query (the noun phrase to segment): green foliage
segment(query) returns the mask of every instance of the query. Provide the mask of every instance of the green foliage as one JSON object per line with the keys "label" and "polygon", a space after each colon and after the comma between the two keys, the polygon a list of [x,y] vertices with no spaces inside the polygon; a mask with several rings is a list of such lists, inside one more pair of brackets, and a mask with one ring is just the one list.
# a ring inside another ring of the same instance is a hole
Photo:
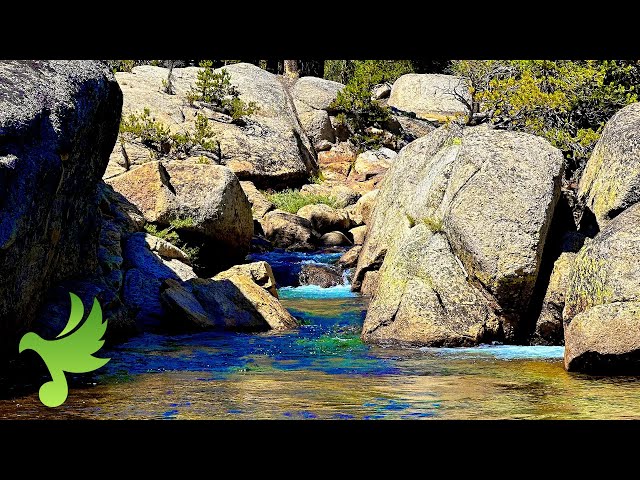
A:
{"label": "green foliage", "polygon": [[223,100],[223,104],[228,110],[231,116],[233,121],[237,121],[244,117],[248,116],[254,113],[258,110],[258,105],[254,102],[246,103],[236,96],[228,100]]}
{"label": "green foliage", "polygon": [[138,139],[143,143],[154,148],[159,151],[164,150],[164,145],[168,145],[171,138],[169,128],[152,118],[150,112],[149,108],[144,108],[143,113],[141,114],[132,113],[122,119],[120,125],[120,133],[123,138]]}
{"label": "green foliage", "polygon": [[411,228],[413,228],[416,224],[416,219],[411,215],[407,213],[405,213],[405,215],[408,221],[410,229]]}
{"label": "green foliage", "polygon": [[279,209],[292,213],[297,213],[299,209],[307,205],[314,204],[325,204],[337,209],[337,203],[336,199],[330,196],[317,194],[307,194],[303,193],[298,190],[287,189],[280,192],[270,193],[263,192],[268,199]]}
{"label": "green foliage", "polygon": [[218,73],[213,70],[213,62],[209,60],[205,60],[200,63],[201,69],[198,73],[196,83],[187,94],[188,101],[192,104],[196,101],[206,102],[218,107],[227,113],[232,117],[232,121],[237,122],[241,121],[243,117],[249,116],[257,111],[259,106],[254,102],[246,103],[239,98],[240,93],[235,86],[231,84],[231,76],[226,69],[221,69]]}
{"label": "green foliage", "polygon": [[120,131],[122,138],[131,140],[138,139],[146,145],[161,153],[168,153],[172,148],[176,152],[188,154],[195,148],[213,152],[219,152],[219,144],[214,138],[214,133],[209,124],[209,120],[201,113],[196,114],[195,129],[193,134],[187,131],[182,133],[171,134],[169,128],[151,116],[149,108],[144,108],[142,115],[133,113],[122,119],[120,126]]}
{"label": "green foliage", "polygon": [[499,128],[522,131],[541,136],[548,140],[574,162],[573,167],[577,167],[585,161],[599,137],[605,123],[619,108],[638,100],[637,85],[640,75],[640,63],[623,61],[570,61],[526,60],[522,61],[482,60],[452,61],[452,72],[470,78],[474,108],[483,121],[489,121]]}
{"label": "green foliage", "polygon": [[207,165],[211,164],[211,160],[208,158],[204,156],[200,156],[196,162],[198,164],[207,164]]}
{"label": "green foliage", "polygon": [[111,69],[114,73],[119,72],[131,72],[133,68],[138,63],[134,60],[107,60],[107,63]]}
{"label": "green foliage", "polygon": [[194,220],[190,217],[181,219],[175,219],[171,221],[168,227],[161,229],[156,225],[151,223],[146,223],[144,227],[146,232],[164,240],[179,248],[188,255],[192,262],[197,262],[200,252],[200,246],[190,246],[184,238],[184,230],[188,229],[194,226]]}
{"label": "green foliage", "polygon": [[368,127],[382,128],[390,116],[389,109],[371,98],[371,90],[374,85],[386,81],[394,81],[398,76],[411,71],[410,63],[404,61],[366,60],[362,61],[354,61],[353,74],[343,90],[339,92],[331,108],[340,113],[337,117],[337,121],[346,125],[353,134],[352,141],[361,148],[374,148],[382,146],[382,135],[367,132]]}
{"label": "green foliage", "polygon": [[236,97],[240,94],[235,87],[230,83],[231,76],[224,68],[217,72],[212,69],[213,62],[209,60],[205,60],[200,63],[201,70],[198,72],[196,82],[188,94],[188,98],[190,99],[221,105],[223,100],[227,97]]}
{"label": "green foliage", "polygon": [[415,72],[415,68],[412,61],[408,60],[326,60],[324,67],[325,74],[324,78],[346,84],[350,82],[355,76],[363,77],[369,75],[371,85],[387,82],[393,82],[402,75]]}

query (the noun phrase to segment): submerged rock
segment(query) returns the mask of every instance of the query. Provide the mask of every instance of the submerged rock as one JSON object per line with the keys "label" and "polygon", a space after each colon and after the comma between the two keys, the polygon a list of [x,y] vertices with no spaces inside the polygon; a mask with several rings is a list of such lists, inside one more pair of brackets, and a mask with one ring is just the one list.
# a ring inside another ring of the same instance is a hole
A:
{"label": "submerged rock", "polygon": [[327,265],[317,264],[303,264],[299,276],[299,281],[301,285],[315,285],[326,288],[343,284],[342,272],[338,268]]}

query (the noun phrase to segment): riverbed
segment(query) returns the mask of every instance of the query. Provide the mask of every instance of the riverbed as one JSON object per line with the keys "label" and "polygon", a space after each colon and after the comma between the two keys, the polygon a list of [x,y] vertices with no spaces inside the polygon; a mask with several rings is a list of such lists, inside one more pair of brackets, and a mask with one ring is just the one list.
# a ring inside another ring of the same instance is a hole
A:
{"label": "riverbed", "polygon": [[53,409],[41,406],[36,392],[22,397],[0,400],[0,418],[177,419],[613,419],[640,418],[640,377],[599,377],[567,373],[562,366],[563,347],[484,345],[474,348],[406,348],[371,346],[362,343],[359,336],[369,299],[351,292],[346,279],[344,285],[324,289],[316,286],[293,286],[301,265],[306,262],[334,263],[341,252],[308,254],[271,252],[252,256],[252,260],[266,260],[271,264],[279,284],[279,294],[283,304],[303,323],[300,328],[289,332],[245,333],[214,332],[169,336],[145,334],[100,354],[112,360],[92,377],[75,383],[65,404]]}

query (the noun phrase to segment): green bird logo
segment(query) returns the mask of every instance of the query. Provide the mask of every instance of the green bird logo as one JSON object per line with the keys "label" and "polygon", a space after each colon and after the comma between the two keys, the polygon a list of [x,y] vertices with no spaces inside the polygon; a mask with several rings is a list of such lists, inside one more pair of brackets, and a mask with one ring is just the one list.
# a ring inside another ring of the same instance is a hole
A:
{"label": "green bird logo", "polygon": [[69,319],[63,330],[52,340],[46,340],[33,332],[26,333],[21,339],[19,345],[19,353],[31,349],[39,354],[49,370],[52,380],[43,384],[39,390],[39,397],[42,403],[49,407],[57,407],[64,403],[68,395],[68,385],[64,372],[75,373],[85,373],[93,371],[105,365],[111,359],[97,358],[92,355],[100,349],[104,343],[102,339],[107,327],[107,321],[102,322],[102,311],[98,301],[94,299],[92,309],[84,323],[78,327],[84,315],[84,307],[80,298],[71,292],[71,310]]}

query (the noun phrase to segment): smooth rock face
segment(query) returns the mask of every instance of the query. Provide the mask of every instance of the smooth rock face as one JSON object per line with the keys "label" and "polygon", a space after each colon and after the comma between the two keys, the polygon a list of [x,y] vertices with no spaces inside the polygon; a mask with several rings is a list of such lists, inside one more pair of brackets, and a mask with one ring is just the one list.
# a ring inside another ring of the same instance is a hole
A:
{"label": "smooth rock face", "polygon": [[212,321],[190,290],[184,287],[181,283],[171,279],[168,279],[163,282],[162,289],[161,300],[170,314],[171,320],[176,323],[176,328],[181,331],[186,330],[199,330],[212,328],[216,326]]}
{"label": "smooth rock face", "polygon": [[335,174],[338,179],[346,180],[357,155],[355,148],[348,142],[343,142],[330,149],[329,151],[320,152],[318,155],[318,164],[320,169],[324,176],[328,178]]}
{"label": "smooth rock face", "polygon": [[362,295],[373,297],[378,288],[378,285],[380,274],[378,270],[366,272],[362,281],[362,285],[360,291]]}
{"label": "smooth rock face", "polygon": [[350,241],[348,237],[341,232],[337,231],[333,231],[325,234],[320,238],[320,243],[324,246],[344,246],[353,245],[353,242]]}
{"label": "smooth rock face", "polygon": [[[559,194],[563,162],[561,153],[542,139],[527,134],[492,130],[481,127],[459,129],[443,127],[403,148],[389,170],[379,194],[354,277],[353,288],[359,290],[366,272],[378,269],[384,260],[388,249],[411,229],[422,224],[434,232],[444,232],[452,254],[463,268],[471,283],[480,285],[496,304],[492,308],[499,312],[505,339],[512,342],[528,334],[519,328],[520,315],[527,310],[538,272],[548,229]],[[467,342],[482,337],[481,330],[472,335],[468,330],[438,330],[452,333],[451,341]],[[447,312],[446,316],[433,318],[433,325],[455,322],[455,314],[436,309],[432,312]],[[385,321],[384,315],[371,308],[367,320],[372,326]],[[393,331],[393,337],[406,342],[411,335]],[[380,287],[386,291],[397,290],[387,285],[381,274]],[[430,336],[417,335],[416,340],[428,340],[430,344],[446,340],[430,340]],[[383,339],[380,333],[364,335],[370,339]],[[445,248],[438,248],[439,256],[447,257]],[[485,318],[484,313],[476,315],[476,319]],[[492,324],[485,331],[494,331]]]}
{"label": "smooth rock face", "polygon": [[328,113],[323,110],[312,110],[305,112],[299,113],[299,119],[302,126],[315,148],[316,145],[323,145],[321,142],[325,141],[331,143],[335,143],[335,133],[331,124]]}
{"label": "smooth rock face", "polygon": [[640,103],[634,103],[623,108],[614,115],[607,123],[587,163],[579,184],[578,197],[595,215],[599,225],[603,227],[608,221],[622,211],[640,200]]}
{"label": "smooth rock face", "polygon": [[363,223],[368,225],[371,221],[373,211],[378,197],[379,189],[375,189],[365,194],[357,201],[353,210],[353,217],[361,218]]}
{"label": "smooth rock face", "polygon": [[[317,168],[313,148],[296,115],[293,100],[276,76],[252,64],[240,63],[223,67],[231,74],[231,82],[241,93],[240,98],[246,102],[255,102],[260,109],[250,116],[245,127],[220,120],[220,114],[209,109],[189,106],[185,96],[197,79],[198,67],[174,68],[172,74],[176,95],[168,95],[159,87],[168,74],[168,69],[151,66],[137,66],[130,73],[118,72],[116,76],[124,95],[124,113],[140,112],[146,107],[150,109],[152,116],[170,128],[172,132],[194,131],[195,120],[198,113],[204,114],[208,119],[215,138],[220,141],[222,154],[221,164],[228,166],[241,180],[253,181],[260,188],[278,188],[304,182]],[[112,162],[122,162],[122,152],[117,144],[112,157]],[[147,156],[141,153],[143,159]]]}
{"label": "smooth rock face", "polygon": [[252,182],[246,181],[241,181],[240,184],[251,206],[252,214],[254,219],[261,219],[268,212],[275,209],[275,205],[264,196],[255,186]]}
{"label": "smooth rock face", "polygon": [[290,250],[311,251],[315,249],[316,242],[311,223],[305,218],[280,210],[274,210],[266,214],[261,220],[261,224],[266,237],[276,248],[282,248]]}
{"label": "smooth rock face", "polygon": [[250,276],[255,283],[263,288],[270,293],[273,297],[278,298],[277,285],[270,265],[264,261],[259,261],[246,264],[237,265],[227,270],[216,275],[215,279],[226,279],[232,276],[240,274]]}
{"label": "smooth rock face", "polygon": [[320,233],[324,233],[336,230],[347,230],[351,223],[348,216],[345,212],[333,209],[331,206],[324,204],[311,204],[303,207],[298,210],[297,215],[306,219],[311,223],[313,229]]}
{"label": "smooth rock face", "polygon": [[301,285],[315,285],[325,288],[344,284],[343,283],[342,275],[339,269],[327,265],[315,264],[303,264],[299,276],[299,281]]}
{"label": "smooth rock face", "polygon": [[169,226],[170,221],[191,218],[193,224],[184,228],[203,235],[209,243],[207,250],[211,252],[215,263],[221,268],[242,260],[248,252],[253,230],[253,222],[250,204],[235,175],[226,167],[215,165],[198,164],[190,161],[176,161],[166,162],[153,161],[137,167],[122,175],[108,180],[112,187],[140,209],[147,221]]}
{"label": "smooth rock face", "polygon": [[280,330],[295,328],[299,324],[273,295],[265,289],[255,283],[250,275],[244,274],[236,274],[210,279],[193,279],[189,283],[195,296],[210,318],[214,318],[218,324],[229,330],[262,331],[273,329]]}
{"label": "smooth rock face", "polygon": [[379,275],[378,286],[369,308],[362,332],[362,340],[380,342],[391,341],[409,344],[435,346],[458,346],[471,345],[492,340],[498,335],[500,323],[487,298],[467,281],[465,273],[456,259],[444,235],[431,232],[426,225],[420,224],[411,229],[390,248]]}
{"label": "smooth rock face", "polygon": [[366,224],[362,226],[359,226],[349,230],[349,233],[353,239],[353,245],[363,245],[366,237],[367,228]]}
{"label": "smooth rock face", "polygon": [[584,246],[577,255],[569,276],[563,316],[565,331],[565,366],[568,370],[601,373],[640,372],[640,257],[638,253],[640,246],[640,205],[636,204],[611,220],[594,239],[586,241]]}
{"label": "smooth rock face", "polygon": [[196,278],[182,283],[167,279],[163,283],[162,302],[171,313],[171,320],[181,329],[195,329],[220,328],[230,330],[248,331],[283,330],[297,327],[298,323],[279,302],[275,290],[275,281],[270,266],[265,262],[256,262],[249,264],[238,265],[209,279]]}
{"label": "smooth rock face", "polygon": [[351,268],[356,266],[357,262],[358,256],[362,248],[360,245],[356,245],[343,254],[338,261],[337,264],[345,268]]}
{"label": "smooth rock face", "polygon": [[377,150],[369,150],[362,153],[357,156],[354,166],[354,171],[359,174],[361,174],[368,178],[375,175],[384,174],[388,169],[393,161],[397,157],[397,153],[387,148],[384,147]]}
{"label": "smooth rock face", "polygon": [[311,110],[321,110],[330,111],[330,104],[335,100],[338,93],[344,88],[344,84],[320,78],[307,76],[297,80],[293,88],[292,93],[298,113]]}
{"label": "smooth rock face", "polygon": [[569,275],[577,253],[563,252],[554,264],[543,302],[541,313],[536,323],[533,342],[537,344],[556,345],[562,345],[564,341],[563,321],[562,314],[565,303],[565,296],[568,285]]}
{"label": "smooth rock face", "polygon": [[99,221],[97,185],[106,168],[109,156],[116,139],[122,103],[122,94],[112,74],[103,63],[96,61],[31,61],[0,61],[0,190],[2,197],[0,204],[0,314],[0,356],[15,354],[18,337],[30,327],[48,289],[63,280],[88,274],[97,268]]}
{"label": "smooth rock face", "polygon": [[418,118],[422,119],[442,121],[460,115],[466,115],[468,111],[464,104],[453,95],[454,91],[462,96],[467,102],[471,103],[471,96],[465,79],[461,77],[439,74],[407,74],[398,78],[393,85],[389,99],[388,105],[402,111],[415,113]]}

